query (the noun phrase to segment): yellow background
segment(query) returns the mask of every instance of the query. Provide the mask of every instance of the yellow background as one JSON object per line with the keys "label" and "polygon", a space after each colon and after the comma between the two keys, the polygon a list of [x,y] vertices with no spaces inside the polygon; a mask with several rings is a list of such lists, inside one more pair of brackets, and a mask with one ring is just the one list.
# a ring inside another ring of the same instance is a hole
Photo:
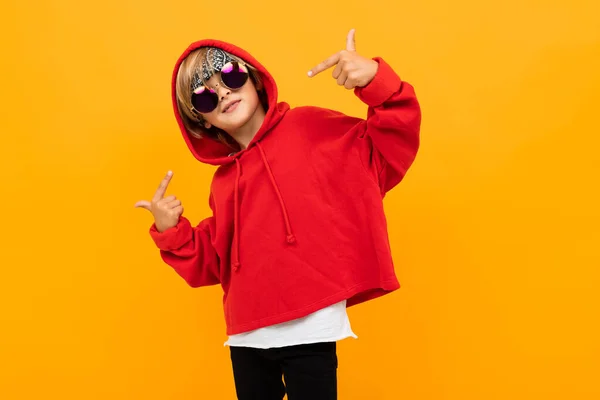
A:
{"label": "yellow background", "polygon": [[0,146],[1,180],[0,399],[234,399],[234,390],[224,333],[220,287],[191,290],[161,260],[147,232],[152,215],[132,204],[150,197],[168,168],[176,172],[169,190],[183,200],[187,217],[196,222],[208,215],[208,185],[214,169],[195,162],[177,131],[170,104],[170,81],[173,63],[189,42],[206,37],[220,38],[248,49],[271,70],[280,85],[281,98],[294,105],[313,104],[364,117],[366,109],[352,94],[337,86],[328,72],[310,81],[305,71],[344,46],[347,30],[357,28],[356,43],[359,54],[385,57],[403,78],[414,84],[423,108],[422,149],[406,180],[385,199],[395,260],[403,288],[397,293],[350,310],[352,324],[360,339],[340,343],[340,399],[573,399],[600,399],[600,255],[599,167],[600,45],[599,3],[595,0],[486,2],[470,0],[290,2],[110,1],[64,1],[2,2],[0,22],[2,36]]}

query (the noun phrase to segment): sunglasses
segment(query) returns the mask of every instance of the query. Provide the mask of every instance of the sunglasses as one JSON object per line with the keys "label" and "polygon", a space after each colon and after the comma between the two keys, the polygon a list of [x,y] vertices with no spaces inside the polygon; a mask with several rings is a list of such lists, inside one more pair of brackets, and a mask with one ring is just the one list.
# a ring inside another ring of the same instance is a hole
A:
{"label": "sunglasses", "polygon": [[[249,75],[248,69],[244,64],[234,61],[224,65],[220,72],[220,78],[221,84],[229,89],[234,90],[240,89],[247,82]],[[219,101],[219,96],[213,89],[202,85],[193,91],[191,99],[193,110],[199,113],[209,113],[216,109]]]}

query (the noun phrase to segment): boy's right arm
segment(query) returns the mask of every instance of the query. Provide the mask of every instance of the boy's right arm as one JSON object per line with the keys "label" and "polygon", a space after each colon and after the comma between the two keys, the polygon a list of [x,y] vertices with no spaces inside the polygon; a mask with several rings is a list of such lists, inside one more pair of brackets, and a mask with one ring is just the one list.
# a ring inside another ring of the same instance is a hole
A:
{"label": "boy's right arm", "polygon": [[170,171],[161,182],[151,201],[142,200],[136,203],[134,207],[143,208],[151,212],[154,218],[154,222],[150,229],[150,235],[159,249],[162,259],[176,271],[190,286],[196,287],[219,284],[219,258],[212,244],[210,231],[214,231],[214,216],[203,220],[197,227],[193,228],[189,220],[182,216],[183,208],[181,201],[174,196],[164,197],[172,176],[172,172]]}
{"label": "boy's right arm", "polygon": [[219,283],[219,258],[212,244],[210,232],[210,228],[214,221],[214,216],[200,222],[199,226],[193,227],[188,219],[182,216],[176,226],[159,233],[155,224],[151,224],[150,235],[159,249],[163,261],[170,266],[192,287],[208,286]]}

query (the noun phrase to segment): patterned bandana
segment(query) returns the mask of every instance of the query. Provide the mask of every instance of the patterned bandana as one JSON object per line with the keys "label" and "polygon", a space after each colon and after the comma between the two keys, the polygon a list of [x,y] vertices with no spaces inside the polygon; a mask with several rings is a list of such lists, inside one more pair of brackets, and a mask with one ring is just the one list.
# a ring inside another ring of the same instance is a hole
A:
{"label": "patterned bandana", "polygon": [[202,63],[201,72],[197,69],[192,80],[192,91],[194,91],[210,78],[215,72],[220,72],[224,65],[234,60],[230,54],[218,48],[210,47],[207,51],[206,56]]}

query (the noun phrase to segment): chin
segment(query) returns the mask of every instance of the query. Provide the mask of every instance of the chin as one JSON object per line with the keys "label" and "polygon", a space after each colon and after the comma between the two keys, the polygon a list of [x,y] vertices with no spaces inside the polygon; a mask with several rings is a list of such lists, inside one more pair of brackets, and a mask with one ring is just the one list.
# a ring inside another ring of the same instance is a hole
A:
{"label": "chin", "polygon": [[226,120],[224,125],[226,125],[231,129],[238,129],[248,123],[252,118],[253,113],[245,107],[243,109],[239,109],[235,111],[232,115],[226,116]]}

